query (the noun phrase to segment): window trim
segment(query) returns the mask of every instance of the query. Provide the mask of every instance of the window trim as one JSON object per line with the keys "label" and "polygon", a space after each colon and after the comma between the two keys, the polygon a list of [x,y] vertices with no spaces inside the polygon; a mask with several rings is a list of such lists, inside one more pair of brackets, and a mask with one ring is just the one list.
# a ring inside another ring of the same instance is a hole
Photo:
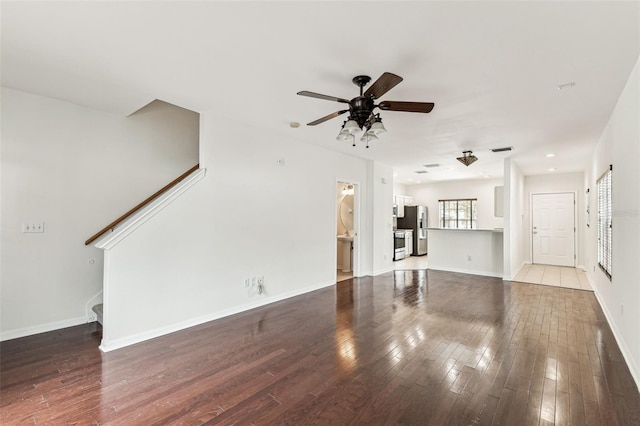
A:
{"label": "window trim", "polygon": [[610,165],[607,171],[596,180],[597,194],[597,261],[599,267],[611,282],[612,279],[612,218],[613,205],[612,194],[612,165]]}
{"label": "window trim", "polygon": [[[441,229],[477,229],[477,213],[474,217],[474,203],[477,210],[477,198],[457,198],[453,199],[438,199],[438,206],[439,210],[438,214],[439,218],[438,222]],[[441,203],[446,202],[451,202],[456,201],[456,227],[445,227],[445,211],[443,207],[440,215]],[[471,217],[468,221],[469,223],[469,228],[459,228],[459,201],[470,201],[471,203],[470,207]],[[475,221],[475,227],[473,226]]]}

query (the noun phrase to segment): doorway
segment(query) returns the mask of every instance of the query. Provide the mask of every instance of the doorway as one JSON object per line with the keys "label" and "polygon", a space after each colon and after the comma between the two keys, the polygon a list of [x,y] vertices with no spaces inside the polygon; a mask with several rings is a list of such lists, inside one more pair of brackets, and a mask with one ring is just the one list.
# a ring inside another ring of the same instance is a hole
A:
{"label": "doorway", "polygon": [[357,185],[350,182],[338,181],[336,187],[336,278],[336,282],[352,278],[357,275],[357,238],[358,234],[357,229],[357,206],[358,202]]}
{"label": "doorway", "polygon": [[575,193],[548,193],[546,194],[532,194],[532,226],[531,230],[532,252],[532,263],[537,264],[575,267]]}

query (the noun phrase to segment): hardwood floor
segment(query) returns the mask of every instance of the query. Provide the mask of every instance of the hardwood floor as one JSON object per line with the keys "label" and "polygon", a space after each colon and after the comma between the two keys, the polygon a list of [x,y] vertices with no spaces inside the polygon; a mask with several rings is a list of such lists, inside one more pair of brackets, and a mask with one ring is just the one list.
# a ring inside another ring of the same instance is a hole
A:
{"label": "hardwood floor", "polygon": [[4,425],[43,424],[110,424],[114,425],[187,424],[292,424],[372,425],[393,424],[422,425],[562,425],[640,425],[640,396],[593,293],[571,289],[504,282],[499,279],[436,271],[400,270],[379,276],[348,280],[331,287],[109,353],[99,352],[100,328],[94,323],[1,343],[0,423]]}

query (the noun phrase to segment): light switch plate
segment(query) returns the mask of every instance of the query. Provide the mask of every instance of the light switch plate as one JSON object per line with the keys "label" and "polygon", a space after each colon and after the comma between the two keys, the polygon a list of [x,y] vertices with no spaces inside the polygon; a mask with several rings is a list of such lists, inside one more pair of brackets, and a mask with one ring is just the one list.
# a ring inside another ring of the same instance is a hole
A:
{"label": "light switch plate", "polygon": [[22,232],[25,233],[44,233],[45,231],[45,226],[44,222],[40,222],[38,223],[23,223],[22,228]]}

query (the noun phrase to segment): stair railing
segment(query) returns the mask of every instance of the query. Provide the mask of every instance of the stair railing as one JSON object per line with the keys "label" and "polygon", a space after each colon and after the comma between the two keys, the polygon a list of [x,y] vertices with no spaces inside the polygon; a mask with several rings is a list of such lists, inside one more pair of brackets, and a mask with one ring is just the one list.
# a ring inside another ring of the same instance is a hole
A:
{"label": "stair railing", "polygon": [[191,168],[165,186],[143,201],[111,223],[85,241],[85,245],[89,245],[106,233],[110,231],[150,203],[171,188],[179,183],[193,172],[199,169],[199,164],[197,164]]}

